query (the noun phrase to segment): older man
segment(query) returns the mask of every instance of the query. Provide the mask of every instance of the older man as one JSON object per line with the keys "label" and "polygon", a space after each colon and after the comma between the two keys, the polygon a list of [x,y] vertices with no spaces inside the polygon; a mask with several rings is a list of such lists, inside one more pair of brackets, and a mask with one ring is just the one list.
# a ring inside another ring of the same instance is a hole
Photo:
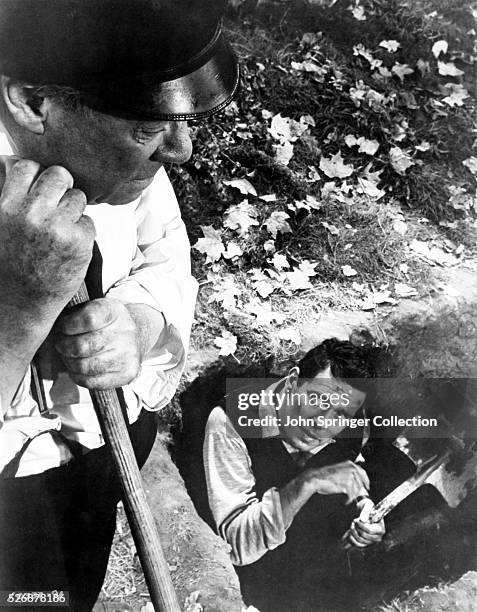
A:
{"label": "older man", "polygon": [[[129,420],[131,436],[140,464],[146,460],[155,436],[153,412],[164,406],[173,395],[183,368],[197,287],[190,274],[188,241],[174,194],[163,167],[167,163],[184,163],[192,154],[186,119],[205,117],[225,107],[238,88],[237,64],[221,33],[220,20],[224,2],[126,0],[4,0],[0,6],[0,117],[6,137],[3,148],[6,175],[0,205],[0,591],[68,591],[72,610],[91,610],[102,584],[113,534],[119,489],[87,390],[123,386],[123,404]],[[85,277],[95,300],[69,313],[63,310]]]}

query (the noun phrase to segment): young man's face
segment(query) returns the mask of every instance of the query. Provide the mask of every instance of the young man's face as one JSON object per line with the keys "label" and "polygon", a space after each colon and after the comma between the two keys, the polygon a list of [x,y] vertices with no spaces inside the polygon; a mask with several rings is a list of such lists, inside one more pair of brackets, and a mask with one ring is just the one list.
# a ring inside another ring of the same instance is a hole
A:
{"label": "young man's face", "polygon": [[[346,426],[336,424],[324,426],[319,424],[318,417],[329,419],[349,418],[354,416],[364,402],[365,394],[341,380],[333,376],[329,368],[316,375],[314,379],[298,380],[297,384],[293,385],[289,393],[292,400],[286,407],[287,425],[282,432],[289,443],[299,450],[310,451],[324,440],[332,438],[341,432]],[[285,415],[281,414],[282,424]]]}
{"label": "young man's face", "polygon": [[34,159],[46,167],[56,164],[66,167],[75,178],[75,187],[85,191],[89,203],[105,202],[115,205],[125,204],[137,198],[152,181],[154,176],[164,163],[183,163],[191,157],[192,146],[186,122],[140,122],[121,119],[87,109],[77,112],[65,108],[52,100],[45,126],[41,148],[41,159]]}

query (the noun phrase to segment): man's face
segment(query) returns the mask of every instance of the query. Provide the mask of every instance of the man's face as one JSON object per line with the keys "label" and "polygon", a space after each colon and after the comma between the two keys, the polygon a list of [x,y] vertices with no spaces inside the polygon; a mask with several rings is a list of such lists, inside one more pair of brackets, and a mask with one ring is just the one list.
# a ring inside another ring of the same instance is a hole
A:
{"label": "man's face", "polygon": [[[75,179],[75,187],[85,191],[89,203],[105,202],[115,205],[125,204],[137,198],[152,181],[154,176],[164,163],[183,163],[191,157],[192,147],[186,122],[140,122],[121,119],[87,109],[77,112],[65,108],[55,101],[51,101],[40,148],[40,153],[35,160],[45,166],[60,165],[68,169]],[[20,151],[20,155],[28,157],[29,153]]]}
{"label": "man's face", "polygon": [[[339,434],[345,427],[337,423],[324,427],[319,425],[317,420],[320,416],[326,419],[348,418],[353,417],[364,402],[365,394],[341,380],[333,376],[329,368],[317,374],[314,379],[298,380],[289,392],[292,401],[285,407],[289,423],[297,421],[297,424],[290,424],[283,428],[283,433],[289,443],[300,451],[310,451],[324,440],[332,438]],[[309,423],[314,420],[314,424]]]}

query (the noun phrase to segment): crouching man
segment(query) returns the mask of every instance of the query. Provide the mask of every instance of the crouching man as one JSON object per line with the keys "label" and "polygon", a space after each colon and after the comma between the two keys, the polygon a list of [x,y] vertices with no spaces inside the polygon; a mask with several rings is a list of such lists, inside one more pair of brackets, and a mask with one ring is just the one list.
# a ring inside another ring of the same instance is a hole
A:
{"label": "crouching man", "polygon": [[[306,354],[297,367],[292,368],[285,377],[267,388],[257,409],[236,410],[238,395],[228,395],[225,412],[221,407],[214,408],[208,419],[204,441],[204,462],[209,504],[218,532],[230,545],[232,560],[238,573],[245,602],[255,606],[262,612],[349,609],[349,567],[347,551],[351,548],[363,549],[381,540],[385,532],[384,522],[373,524],[366,522],[366,515],[373,505],[369,497],[370,481],[367,472],[355,462],[366,446],[366,427],[346,428],[341,420],[362,417],[365,394],[357,388],[361,378],[370,376],[368,364],[358,348],[347,342],[328,340]],[[319,404],[311,396],[330,399],[332,395],[340,401]],[[336,424],[324,426],[318,418],[336,419]],[[353,379],[353,387],[344,378]]]}

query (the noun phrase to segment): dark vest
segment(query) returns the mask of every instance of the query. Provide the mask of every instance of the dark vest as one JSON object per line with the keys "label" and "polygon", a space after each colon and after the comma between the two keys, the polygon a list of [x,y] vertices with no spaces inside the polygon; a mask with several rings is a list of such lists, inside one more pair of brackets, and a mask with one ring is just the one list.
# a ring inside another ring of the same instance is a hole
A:
{"label": "dark vest", "polygon": [[[348,565],[347,555],[339,547],[339,542],[355,515],[354,509],[345,505],[346,499],[344,495],[314,495],[297,514],[287,532],[285,543],[275,549],[268,552],[256,562],[247,566],[235,567],[240,580],[242,593],[246,604],[254,605],[262,612],[284,610],[306,610],[306,600],[310,600],[310,610],[318,610],[316,601],[320,600],[327,612],[331,610],[329,598],[336,595],[336,581],[347,577]],[[243,439],[249,452],[256,483],[256,493],[260,500],[264,492],[272,487],[280,488],[288,483],[304,469],[329,465],[349,460],[354,461],[361,450],[361,438],[356,430],[346,430],[333,442],[307,461],[306,468],[300,468],[283,444],[282,440],[277,438]]]}

